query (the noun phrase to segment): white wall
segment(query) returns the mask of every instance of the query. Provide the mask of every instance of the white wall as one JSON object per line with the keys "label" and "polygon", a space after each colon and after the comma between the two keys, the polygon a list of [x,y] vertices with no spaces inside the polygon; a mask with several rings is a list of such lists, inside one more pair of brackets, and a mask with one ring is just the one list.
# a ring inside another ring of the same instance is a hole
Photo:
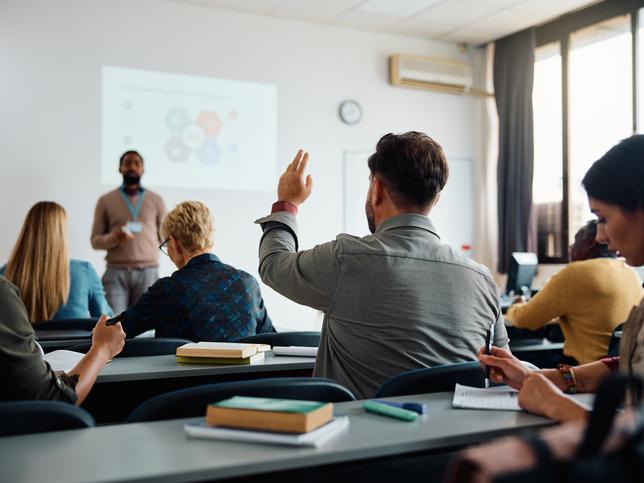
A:
{"label": "white wall", "polygon": [[[103,254],[92,249],[88,241],[96,197],[113,187],[100,184],[101,65],[109,65],[277,84],[279,91],[278,155],[283,167],[299,146],[311,151],[310,169],[315,181],[314,193],[300,211],[300,247],[306,248],[334,237],[342,229],[342,150],[371,150],[382,133],[412,130],[426,131],[441,143],[450,157],[473,158],[473,99],[466,97],[389,86],[386,57],[395,52],[465,59],[456,46],[401,37],[236,13],[165,1],[1,0],[0,7],[0,190],[2,194],[0,260],[6,260],[27,210],[36,201],[50,199],[60,202],[68,211],[72,257],[90,260],[101,274],[104,268]],[[202,190],[158,189],[169,207],[187,198],[205,201],[214,213],[217,230],[214,251],[225,261],[256,275],[259,229],[251,221],[267,213],[276,195],[269,193],[242,193]],[[280,329],[313,327],[320,320],[312,310],[301,308],[262,286],[270,314]],[[337,107],[346,97],[358,100],[364,108],[364,119],[358,126],[345,126],[338,120]],[[169,274],[172,266],[164,259],[161,272]]]}

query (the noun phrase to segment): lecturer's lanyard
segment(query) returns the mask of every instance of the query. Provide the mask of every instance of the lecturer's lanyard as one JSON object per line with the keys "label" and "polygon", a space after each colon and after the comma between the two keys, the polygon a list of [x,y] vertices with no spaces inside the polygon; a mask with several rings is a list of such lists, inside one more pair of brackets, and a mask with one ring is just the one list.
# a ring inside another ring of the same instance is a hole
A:
{"label": "lecturer's lanyard", "polygon": [[136,207],[133,207],[128,197],[125,192],[125,188],[121,187],[119,191],[129,211],[132,216],[132,220],[135,221],[141,208],[144,198],[145,194],[145,190],[141,187],[141,191]]}

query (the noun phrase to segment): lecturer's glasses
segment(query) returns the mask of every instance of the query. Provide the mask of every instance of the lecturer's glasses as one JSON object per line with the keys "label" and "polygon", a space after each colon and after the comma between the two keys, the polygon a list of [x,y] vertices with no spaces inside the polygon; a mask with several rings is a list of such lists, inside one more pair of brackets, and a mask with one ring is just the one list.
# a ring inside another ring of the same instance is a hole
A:
{"label": "lecturer's glasses", "polygon": [[166,238],[159,246],[160,251],[166,255],[168,255],[168,250],[167,246],[169,239],[170,238]]}

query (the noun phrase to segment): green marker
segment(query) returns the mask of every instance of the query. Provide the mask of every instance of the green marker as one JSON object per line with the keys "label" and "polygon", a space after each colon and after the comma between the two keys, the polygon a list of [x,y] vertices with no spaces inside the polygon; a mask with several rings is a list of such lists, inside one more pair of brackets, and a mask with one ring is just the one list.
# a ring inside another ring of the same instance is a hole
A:
{"label": "green marker", "polygon": [[417,412],[390,406],[385,404],[373,401],[365,401],[363,404],[363,408],[367,411],[405,421],[415,421],[417,417]]}

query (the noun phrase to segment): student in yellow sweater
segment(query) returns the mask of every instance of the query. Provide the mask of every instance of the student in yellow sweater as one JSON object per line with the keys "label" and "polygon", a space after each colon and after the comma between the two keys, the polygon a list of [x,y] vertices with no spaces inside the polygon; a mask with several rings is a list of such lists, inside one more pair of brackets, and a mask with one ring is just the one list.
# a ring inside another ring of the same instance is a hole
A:
{"label": "student in yellow sweater", "polygon": [[633,307],[638,305],[644,294],[638,275],[604,245],[597,243],[595,239],[597,229],[596,220],[592,220],[579,230],[569,253],[571,263],[551,278],[543,288],[528,303],[518,303],[511,306],[506,317],[514,327],[536,330],[557,317],[565,339],[563,354],[580,364],[596,361],[607,355],[608,346],[611,334],[614,328],[625,321]]}

